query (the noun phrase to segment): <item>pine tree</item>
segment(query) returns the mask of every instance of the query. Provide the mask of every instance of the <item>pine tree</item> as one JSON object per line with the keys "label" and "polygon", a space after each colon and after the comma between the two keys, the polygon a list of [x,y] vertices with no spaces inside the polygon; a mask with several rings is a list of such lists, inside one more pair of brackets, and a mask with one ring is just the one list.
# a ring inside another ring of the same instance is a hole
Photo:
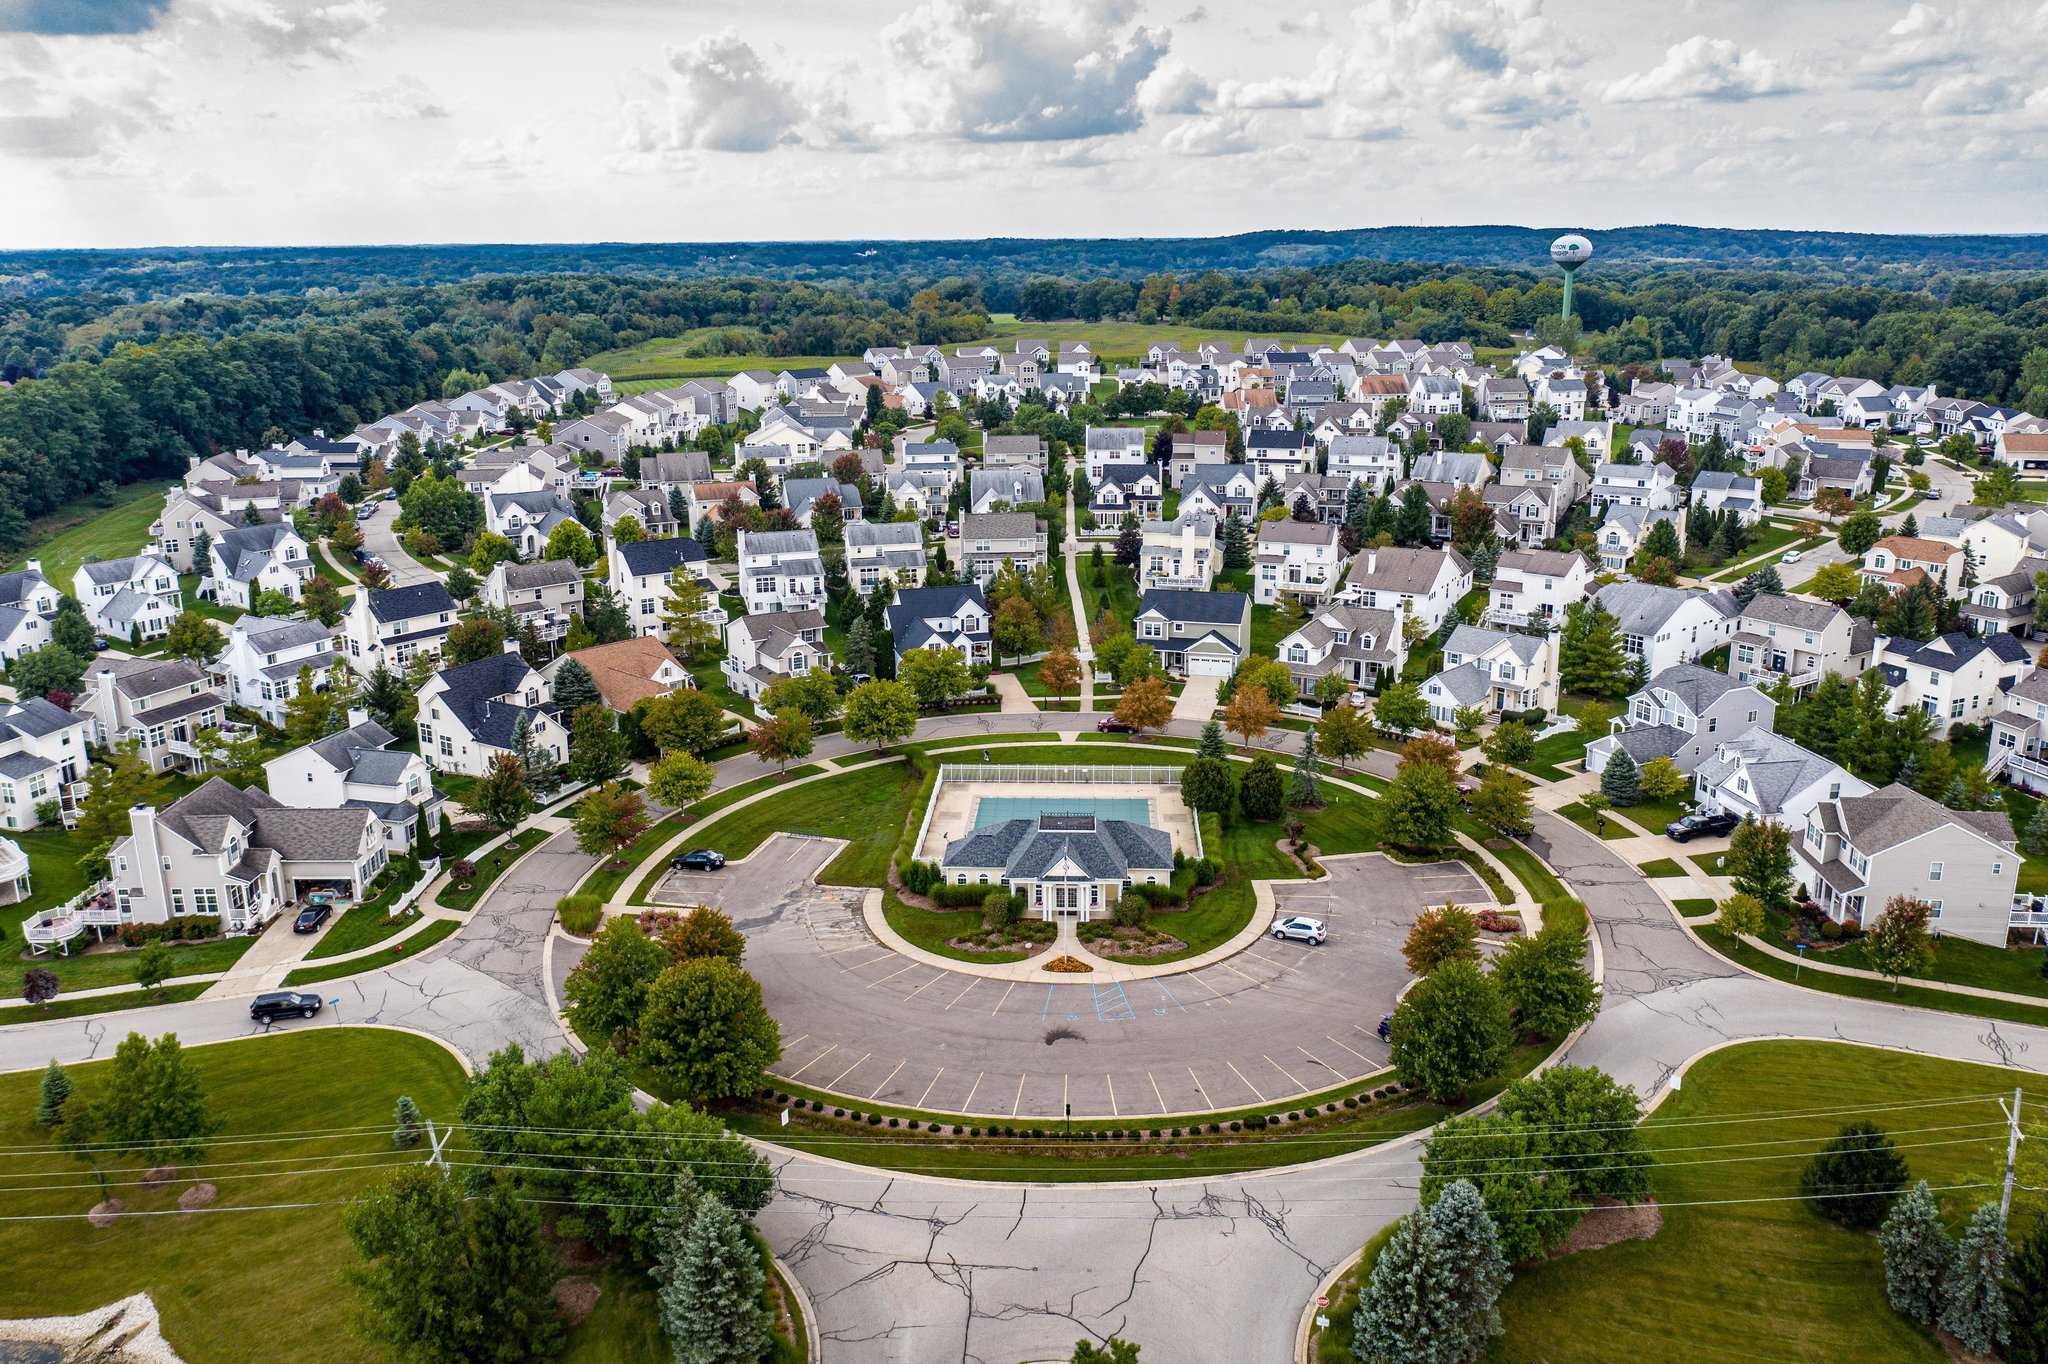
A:
{"label": "pine tree", "polygon": [[418,1145],[421,1140],[423,1121],[415,1102],[409,1095],[401,1095],[396,1102],[393,1135],[394,1145],[400,1148],[410,1148]]}
{"label": "pine tree", "polygon": [[742,1217],[717,1198],[698,1194],[685,1176],[678,1180],[676,1207],[665,1219],[661,1255],[654,1274],[661,1284],[658,1300],[661,1322],[678,1364],[757,1364],[771,1345],[770,1316],[761,1301],[764,1273]]}
{"label": "pine tree", "polygon": [[2006,1264],[2006,1298],[2010,1323],[2010,1333],[2005,1352],[2008,1364],[2048,1364],[2048,1218],[2036,1218],[2028,1234],[2012,1253]]}
{"label": "pine tree", "polygon": [[1462,1178],[1447,1184],[1430,1207],[1431,1218],[1455,1280],[1458,1306],[1462,1309],[1464,1342],[1460,1359],[1476,1359],[1502,1330],[1497,1300],[1511,1277],[1499,1246],[1498,1232],[1477,1187]]}
{"label": "pine tree", "polygon": [[1560,658],[1561,679],[1566,689],[1609,699],[1627,695],[1629,666],[1615,616],[1596,600],[1582,600],[1569,606],[1561,637]]}
{"label": "pine tree", "polygon": [[75,1089],[75,1084],[53,1057],[48,1063],[41,1082],[39,1101],[36,1112],[36,1122],[45,1128],[55,1127],[63,1123],[63,1107]]}
{"label": "pine tree", "polygon": [[1225,571],[1248,569],[1251,564],[1251,545],[1246,529],[1241,519],[1235,516],[1228,516],[1224,520],[1221,532],[1222,547],[1222,565]]}
{"label": "pine tree", "polygon": [[[1219,721],[1212,717],[1203,726],[1197,752],[1200,758],[1225,759],[1227,752],[1223,730]],[[2040,809],[2048,811],[2048,802],[2044,802]]]}
{"label": "pine tree", "polygon": [[2048,854],[2048,800],[2037,804],[2033,815],[2026,828],[2024,836],[2026,850],[2037,855]]}
{"label": "pine tree", "polygon": [[2003,1218],[1996,1204],[1987,1203],[1975,1212],[1956,1247],[1950,1267],[1938,1325],[1956,1337],[1972,1354],[1988,1354],[1994,1345],[2005,1345],[2011,1325],[2002,1282],[2008,1246]]}
{"label": "pine tree", "polygon": [[1887,1297],[1895,1310],[1923,1324],[1933,1326],[1942,1307],[1942,1283],[1953,1259],[1954,1248],[1940,1221],[1938,1207],[1925,1180],[1921,1180],[1895,1205],[1880,1229],[1879,1238],[1883,1251]]}
{"label": "pine tree", "polygon": [[572,657],[563,660],[556,672],[554,683],[554,699],[564,713],[572,715],[583,706],[603,703],[603,696],[586,666]]}
{"label": "pine tree", "polygon": [[1640,768],[1624,748],[1617,745],[1602,771],[1600,789],[1608,803],[1617,808],[1628,808],[1641,802],[1641,779]]}
{"label": "pine tree", "polygon": [[1971,805],[1969,794],[1959,774],[1951,779],[1942,796],[1942,803],[1952,809],[1961,810],[1969,809]]}
{"label": "pine tree", "polygon": [[1459,1297],[1458,1266],[1449,1252],[1430,1209],[1423,1208],[1409,1214],[1398,1223],[1362,1291],[1355,1321],[1353,1350],[1356,1358],[1382,1364],[1462,1364],[1472,1356],[1467,1348],[1471,1335]]}
{"label": "pine tree", "polygon": [[1325,804],[1320,787],[1320,764],[1315,730],[1311,728],[1304,732],[1300,751],[1291,771],[1286,798],[1287,805],[1296,809],[1320,809]]}
{"label": "pine tree", "polygon": [[1745,606],[1757,595],[1784,595],[1784,586],[1775,566],[1767,564],[1739,581],[1735,590],[1736,598]]}

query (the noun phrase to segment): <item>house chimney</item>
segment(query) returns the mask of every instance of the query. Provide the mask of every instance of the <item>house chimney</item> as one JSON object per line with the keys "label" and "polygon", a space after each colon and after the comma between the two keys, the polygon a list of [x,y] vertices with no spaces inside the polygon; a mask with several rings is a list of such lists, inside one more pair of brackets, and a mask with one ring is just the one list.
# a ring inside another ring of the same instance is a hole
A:
{"label": "house chimney", "polygon": [[41,575],[43,571],[42,563],[39,558],[30,557],[27,561],[26,567],[28,571]]}
{"label": "house chimney", "polygon": [[1376,572],[1377,547],[1372,547],[1367,550],[1366,572],[1368,576]]}
{"label": "house chimney", "polygon": [[348,723],[351,728],[369,723],[369,713],[366,707],[358,705],[351,705],[348,710]]}
{"label": "house chimney", "polygon": [[503,652],[506,653],[516,655],[520,654],[520,646],[516,638],[507,638],[503,643]]}

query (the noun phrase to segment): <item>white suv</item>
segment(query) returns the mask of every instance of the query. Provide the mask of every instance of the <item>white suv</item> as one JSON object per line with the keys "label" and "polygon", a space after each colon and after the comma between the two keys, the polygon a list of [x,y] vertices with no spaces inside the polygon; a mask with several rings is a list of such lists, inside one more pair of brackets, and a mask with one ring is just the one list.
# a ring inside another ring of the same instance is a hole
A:
{"label": "white suv", "polygon": [[1301,941],[1320,946],[1325,942],[1327,935],[1326,927],[1321,920],[1305,916],[1295,916],[1275,923],[1271,932],[1276,939]]}

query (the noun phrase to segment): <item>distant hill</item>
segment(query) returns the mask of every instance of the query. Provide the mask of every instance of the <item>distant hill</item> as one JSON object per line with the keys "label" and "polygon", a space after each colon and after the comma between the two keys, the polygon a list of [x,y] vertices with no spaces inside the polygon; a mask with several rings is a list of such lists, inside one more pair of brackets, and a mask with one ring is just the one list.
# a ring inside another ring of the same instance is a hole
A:
{"label": "distant hill", "polygon": [[[1386,227],[1321,232],[1271,231],[1205,238],[1104,238],[902,241],[414,245],[346,247],[246,247],[0,252],[0,293],[20,296],[105,291],[156,297],[189,293],[250,293],[442,283],[493,274],[596,273],[674,277],[740,276],[867,280],[989,274],[1012,278],[1040,274],[1085,277],[1277,269],[1323,265],[1354,259],[1505,268],[1543,266],[1550,240],[1571,227],[1482,226]],[[1785,230],[1737,230],[1661,224],[1593,232],[1594,264],[1635,274],[1661,267],[1758,268],[1825,275],[1910,277],[2048,269],[2048,235],[1902,235]]]}

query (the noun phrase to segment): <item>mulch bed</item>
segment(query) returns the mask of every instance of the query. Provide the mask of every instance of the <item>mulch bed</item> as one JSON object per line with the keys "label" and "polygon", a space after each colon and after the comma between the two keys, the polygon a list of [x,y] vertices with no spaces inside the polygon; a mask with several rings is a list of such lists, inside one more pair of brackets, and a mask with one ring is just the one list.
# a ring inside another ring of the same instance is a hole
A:
{"label": "mulch bed", "polygon": [[1650,1240],[1662,1229],[1662,1211],[1652,1200],[1632,1205],[1604,1196],[1595,1200],[1586,1214],[1563,1242],[1548,1255],[1551,1260],[1632,1240]]}
{"label": "mulch bed", "polygon": [[1008,940],[998,943],[982,943],[968,942],[958,938],[947,939],[947,945],[957,951],[972,953],[1024,952],[1027,958],[1039,955],[1049,950],[1053,946],[1052,942],[1041,942],[1029,940]]}
{"label": "mulch bed", "polygon": [[1184,950],[1187,944],[1172,935],[1149,930],[1119,927],[1114,929],[1107,935],[1083,940],[1083,944],[1089,951],[1098,955],[1118,957],[1148,957]]}
{"label": "mulch bed", "polygon": [[175,1166],[150,1167],[144,1174],[141,1183],[144,1190],[153,1190],[171,1182],[176,1176]]}
{"label": "mulch bed", "polygon": [[560,1280],[554,1285],[553,1294],[559,1311],[566,1325],[573,1327],[579,1324],[591,1314],[602,1294],[601,1287],[588,1279],[569,1277]]}
{"label": "mulch bed", "polygon": [[111,1198],[94,1205],[87,1215],[89,1223],[97,1229],[104,1229],[114,1225],[125,1211],[125,1203],[117,1198]]}
{"label": "mulch bed", "polygon": [[210,1205],[217,1195],[217,1187],[210,1183],[196,1183],[182,1192],[178,1199],[179,1208],[185,1211],[192,1211]]}

